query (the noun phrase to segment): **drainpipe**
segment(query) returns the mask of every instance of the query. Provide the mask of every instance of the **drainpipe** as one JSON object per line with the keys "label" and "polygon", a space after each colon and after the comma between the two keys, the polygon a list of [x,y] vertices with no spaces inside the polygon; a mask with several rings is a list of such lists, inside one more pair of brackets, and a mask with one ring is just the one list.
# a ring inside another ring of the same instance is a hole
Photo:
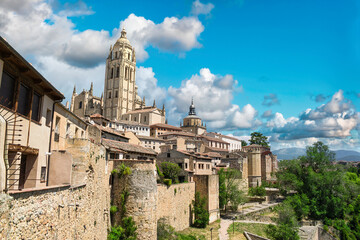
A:
{"label": "drainpipe", "polygon": [[56,104],[61,102],[63,100],[57,100],[55,101],[54,101],[52,109],[51,123],[50,132],[49,146],[48,153],[49,153],[48,156],[47,173],[46,186],[50,185],[49,184],[49,173],[50,165],[51,151],[52,137],[53,127],[54,114],[55,106]]}

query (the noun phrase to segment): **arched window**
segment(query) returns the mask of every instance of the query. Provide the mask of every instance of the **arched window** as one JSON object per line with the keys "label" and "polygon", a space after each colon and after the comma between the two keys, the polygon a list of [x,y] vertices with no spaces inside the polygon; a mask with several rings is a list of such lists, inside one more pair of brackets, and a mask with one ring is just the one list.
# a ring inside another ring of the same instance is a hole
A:
{"label": "arched window", "polygon": [[119,97],[118,96],[118,91],[116,89],[115,94],[115,98]]}
{"label": "arched window", "polygon": [[127,80],[128,76],[128,69],[129,71],[128,67],[125,67],[125,77]]}
{"label": "arched window", "polygon": [[115,69],[111,68],[111,73],[110,78],[112,79],[114,74],[114,70]]}
{"label": "arched window", "polygon": [[128,53],[128,60],[130,60],[130,53]]}
{"label": "arched window", "polygon": [[83,108],[82,107],[82,101],[80,101],[79,104],[79,109]]}
{"label": "arched window", "polygon": [[117,67],[116,72],[116,77],[118,78],[119,77],[119,73],[120,69],[121,68]]}
{"label": "arched window", "polygon": [[108,97],[110,100],[111,96],[111,92],[108,93]]}
{"label": "arched window", "polygon": [[118,52],[115,52],[115,58],[118,58]]}

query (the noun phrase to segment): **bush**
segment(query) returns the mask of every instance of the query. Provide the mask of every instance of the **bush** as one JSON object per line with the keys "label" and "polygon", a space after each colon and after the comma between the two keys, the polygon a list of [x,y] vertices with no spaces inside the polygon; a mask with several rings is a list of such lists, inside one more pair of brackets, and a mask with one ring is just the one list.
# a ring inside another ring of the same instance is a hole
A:
{"label": "bush", "polygon": [[248,194],[251,196],[258,196],[263,197],[261,196],[266,196],[266,191],[264,186],[259,186],[257,187],[250,187],[249,190]]}
{"label": "bush", "polygon": [[118,207],[114,205],[113,204],[110,208],[110,214],[112,215],[116,213],[118,211]]}
{"label": "bush", "polygon": [[134,221],[133,222],[132,217],[126,217],[122,219],[122,225],[120,226],[116,226],[111,228],[111,230],[108,235],[108,239],[111,240],[136,240],[137,238],[137,234],[136,232],[137,228]]}
{"label": "bush", "polygon": [[175,184],[176,180],[177,182],[178,176],[181,172],[181,169],[177,164],[168,162],[164,162],[160,164],[163,172],[164,177],[168,179],[171,179]]}
{"label": "bush", "polygon": [[112,176],[113,175],[117,175],[119,178],[125,175],[129,175],[131,174],[131,170],[129,166],[128,168],[124,163],[121,164],[116,167],[116,168],[111,171]]}
{"label": "bush", "polygon": [[177,239],[175,229],[170,225],[166,223],[165,219],[162,218],[158,220],[157,225],[157,240],[173,240]]}
{"label": "bush", "polygon": [[195,196],[195,200],[193,202],[193,207],[194,221],[193,226],[197,228],[205,228],[209,223],[209,214],[207,210],[205,208],[206,203],[206,199],[205,197],[203,198],[201,197],[199,192],[196,192]]}
{"label": "bush", "polygon": [[298,232],[298,224],[295,213],[292,207],[289,202],[285,202],[275,208],[278,214],[278,218],[276,220],[277,225],[273,225],[271,224],[267,226],[266,232],[269,237],[274,240],[298,240],[300,239],[297,232]]}
{"label": "bush", "polygon": [[164,179],[164,184],[168,186],[168,187],[172,185],[172,180],[170,179]]}

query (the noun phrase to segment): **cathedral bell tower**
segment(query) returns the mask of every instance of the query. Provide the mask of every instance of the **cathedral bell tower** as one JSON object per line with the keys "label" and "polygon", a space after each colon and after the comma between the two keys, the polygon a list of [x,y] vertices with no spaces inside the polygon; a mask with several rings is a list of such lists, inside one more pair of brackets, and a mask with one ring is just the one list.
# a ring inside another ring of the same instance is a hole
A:
{"label": "cathedral bell tower", "polygon": [[141,106],[141,99],[137,94],[137,87],[135,81],[135,72],[136,64],[135,49],[131,46],[130,42],[126,37],[126,31],[123,29],[120,37],[113,46],[110,46],[109,54],[106,63],[104,93],[104,116],[111,120],[120,120],[122,115]]}

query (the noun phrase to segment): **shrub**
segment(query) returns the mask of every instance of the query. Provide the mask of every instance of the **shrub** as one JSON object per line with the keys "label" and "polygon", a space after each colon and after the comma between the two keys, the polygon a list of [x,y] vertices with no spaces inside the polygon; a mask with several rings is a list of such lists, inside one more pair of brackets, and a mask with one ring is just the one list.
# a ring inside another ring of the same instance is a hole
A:
{"label": "shrub", "polygon": [[175,230],[171,225],[167,224],[164,218],[162,218],[158,220],[157,225],[157,240],[173,240],[177,239],[176,235]]}
{"label": "shrub", "polygon": [[168,162],[164,162],[160,164],[165,178],[170,179],[175,183],[177,179],[179,174],[181,173],[181,169],[177,164]]}
{"label": "shrub", "polygon": [[110,208],[110,214],[112,215],[116,213],[118,211],[118,207],[114,205],[113,204]]}
{"label": "shrub", "polygon": [[209,223],[209,214],[207,210],[205,208],[206,203],[206,199],[205,197],[203,198],[201,197],[199,192],[196,192],[195,196],[195,200],[193,202],[193,207],[194,221],[193,226],[197,228],[205,228]]}
{"label": "shrub", "polygon": [[250,187],[249,190],[248,194],[251,196],[266,196],[266,191],[264,186],[260,186],[256,187]]}
{"label": "shrub", "polygon": [[116,226],[111,228],[111,230],[108,235],[108,239],[111,240],[136,240],[137,238],[137,234],[136,232],[137,228],[134,221],[133,222],[132,217],[126,217],[122,219],[122,225],[120,226]]}
{"label": "shrub", "polygon": [[129,175],[131,174],[131,170],[129,166],[128,168],[124,163],[121,164],[116,167],[116,168],[111,171],[112,176],[113,175],[117,175],[119,178],[125,175]]}
{"label": "shrub", "polygon": [[168,186],[168,187],[172,185],[172,180],[170,179],[164,179],[164,184]]}

